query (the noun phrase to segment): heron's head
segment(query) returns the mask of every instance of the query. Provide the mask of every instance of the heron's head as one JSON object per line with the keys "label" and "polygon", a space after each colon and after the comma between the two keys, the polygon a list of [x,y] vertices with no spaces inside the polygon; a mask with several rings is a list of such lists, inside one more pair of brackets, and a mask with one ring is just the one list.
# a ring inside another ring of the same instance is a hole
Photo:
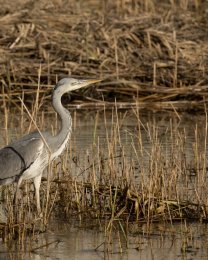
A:
{"label": "heron's head", "polygon": [[64,94],[64,93],[79,89],[81,88],[97,82],[99,82],[102,80],[90,79],[84,80],[80,79],[68,78],[63,78],[57,83],[54,89],[54,91],[58,91],[60,94]]}

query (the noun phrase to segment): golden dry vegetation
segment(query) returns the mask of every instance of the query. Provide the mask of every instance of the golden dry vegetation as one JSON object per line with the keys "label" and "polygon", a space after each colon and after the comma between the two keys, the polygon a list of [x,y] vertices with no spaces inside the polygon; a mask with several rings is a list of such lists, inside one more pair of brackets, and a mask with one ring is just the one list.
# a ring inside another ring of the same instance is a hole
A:
{"label": "golden dry vegetation", "polygon": [[115,97],[122,106],[128,106],[139,101],[141,106],[149,106],[150,101],[153,108],[179,108],[196,109],[204,107],[203,101],[207,99],[208,69],[208,2],[204,0],[184,0],[180,1],[168,0],[159,1],[153,0],[118,0],[114,1],[104,0],[72,1],[54,0],[49,2],[44,0],[36,1],[28,1],[20,0],[13,2],[2,2],[0,14],[0,32],[1,96],[4,91],[8,94],[7,99],[14,98],[24,91],[25,99],[31,101],[35,95],[38,83],[38,75],[40,73],[41,93],[45,98],[51,90],[47,87],[54,84],[58,78],[68,75],[85,78],[89,77],[105,79],[99,88],[80,93],[76,98],[84,100],[90,106],[96,102],[98,106],[103,101],[114,102]]}

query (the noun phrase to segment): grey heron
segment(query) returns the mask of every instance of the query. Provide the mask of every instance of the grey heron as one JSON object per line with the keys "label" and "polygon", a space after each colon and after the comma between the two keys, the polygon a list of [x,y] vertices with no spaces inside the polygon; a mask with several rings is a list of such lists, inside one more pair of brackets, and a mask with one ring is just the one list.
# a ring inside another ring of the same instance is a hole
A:
{"label": "grey heron", "polygon": [[61,127],[57,135],[53,136],[47,131],[42,132],[36,131],[24,136],[18,140],[0,149],[0,185],[4,185],[13,183],[17,183],[17,187],[15,195],[17,199],[17,194],[20,186],[23,180],[32,179],[34,183],[37,208],[38,212],[41,212],[39,189],[40,187],[42,174],[47,165],[61,154],[64,150],[70,138],[72,129],[72,119],[68,110],[64,108],[61,102],[61,97],[66,93],[86,86],[93,83],[99,82],[101,80],[83,80],[71,78],[62,78],[56,85],[53,90],[52,97],[52,104],[54,109],[58,114],[61,120]]}

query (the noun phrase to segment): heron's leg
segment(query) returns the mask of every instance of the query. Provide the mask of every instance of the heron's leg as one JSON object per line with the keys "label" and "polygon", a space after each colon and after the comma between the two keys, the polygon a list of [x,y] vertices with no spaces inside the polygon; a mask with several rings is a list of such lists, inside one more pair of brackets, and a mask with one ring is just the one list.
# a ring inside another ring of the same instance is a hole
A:
{"label": "heron's leg", "polygon": [[36,201],[37,205],[37,209],[39,214],[41,213],[40,200],[40,196],[39,191],[41,182],[42,174],[42,173],[33,179],[35,190]]}
{"label": "heron's leg", "polygon": [[22,176],[20,176],[17,182],[16,191],[15,190],[14,200],[13,204],[16,205],[17,205],[19,194],[19,188],[22,182]]}

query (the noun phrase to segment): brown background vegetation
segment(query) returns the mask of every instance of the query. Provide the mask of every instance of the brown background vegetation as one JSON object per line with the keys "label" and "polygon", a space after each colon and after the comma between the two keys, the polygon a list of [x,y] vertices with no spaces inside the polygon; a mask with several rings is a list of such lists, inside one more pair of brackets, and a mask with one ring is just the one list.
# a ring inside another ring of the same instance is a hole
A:
{"label": "brown background vegetation", "polygon": [[59,79],[64,76],[69,76],[87,78],[101,78],[105,80],[96,88],[91,88],[76,96],[76,99],[89,100],[93,102],[105,100],[114,102],[115,96],[118,101],[128,104],[139,101],[143,104],[155,103],[161,107],[183,107],[190,108],[203,107],[207,97],[208,73],[208,1],[198,0],[165,0],[161,1],[151,0],[117,0],[113,1],[105,0],[74,0],[70,1],[58,0],[48,1],[44,0],[36,1],[21,0],[9,2],[0,1],[1,6],[0,13],[0,76],[1,100],[5,91],[7,99],[14,98],[24,92],[25,96],[31,100],[35,95],[40,74],[41,92],[47,99],[51,86]]}

